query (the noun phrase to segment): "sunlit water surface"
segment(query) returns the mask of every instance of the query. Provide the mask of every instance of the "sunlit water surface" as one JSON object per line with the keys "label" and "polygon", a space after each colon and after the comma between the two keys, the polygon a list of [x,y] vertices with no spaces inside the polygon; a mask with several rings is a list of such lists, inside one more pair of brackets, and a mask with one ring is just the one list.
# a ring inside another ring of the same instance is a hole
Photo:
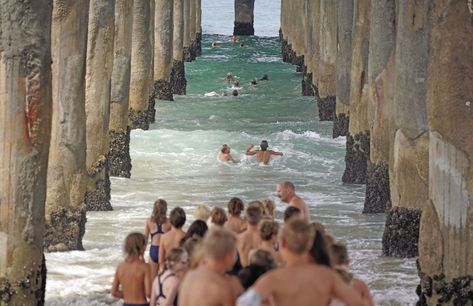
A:
{"label": "sunlit water surface", "polygon": [[[176,96],[174,102],[159,102],[157,106],[157,120],[148,131],[132,131],[131,148],[133,167],[131,179],[112,178],[112,212],[88,212],[87,230],[84,239],[85,251],[47,254],[48,275],[47,288],[47,305],[122,305],[109,292],[116,264],[123,258],[122,243],[127,233],[142,230],[145,218],[150,215],[153,201],[158,197],[166,198],[171,207],[182,206],[188,213],[188,226],[192,220],[192,214],[197,203],[225,207],[229,197],[237,196],[246,201],[269,198],[276,202],[280,218],[285,206],[275,197],[276,182],[287,179],[295,183],[298,193],[310,206],[312,218],[321,221],[338,238],[347,242],[349,246],[353,272],[370,285],[377,305],[413,305],[416,300],[414,289],[418,282],[414,260],[406,260],[381,257],[381,241],[384,225],[384,215],[362,215],[364,186],[343,185],[340,181],[344,168],[345,138],[331,139],[332,122],[318,122],[316,104],[313,98],[300,96],[301,75],[296,73],[293,66],[282,63],[280,56],[280,45],[276,38],[245,38],[245,49],[227,42],[228,36],[204,35],[204,54],[196,61],[186,65],[188,96]],[[269,166],[258,166],[252,158],[247,158],[243,153],[249,144],[257,144],[266,138],[272,148],[284,152],[284,158],[274,158]],[[240,78],[242,86],[239,97],[204,97],[204,92],[230,90],[222,79],[229,70]],[[217,161],[218,148],[224,143],[229,144],[238,164],[223,164]],[[218,6],[210,7],[210,0],[203,0],[204,18],[213,12],[222,12],[223,16],[233,16]],[[247,86],[251,79],[261,77],[266,72],[270,79],[254,88]],[[259,34],[269,36],[277,34],[277,21],[268,22],[268,30]],[[279,5],[272,7],[269,0],[265,15],[278,14]],[[204,31],[212,33],[218,26],[204,22]],[[213,40],[221,43],[218,49],[207,48]],[[222,28],[229,29],[228,20]]]}

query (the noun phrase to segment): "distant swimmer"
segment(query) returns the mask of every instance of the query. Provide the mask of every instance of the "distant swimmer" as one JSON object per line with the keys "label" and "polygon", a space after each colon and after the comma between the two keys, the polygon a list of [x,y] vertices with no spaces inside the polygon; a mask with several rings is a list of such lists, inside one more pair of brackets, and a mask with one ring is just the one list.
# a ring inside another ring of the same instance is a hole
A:
{"label": "distant swimmer", "polygon": [[235,43],[239,42],[239,40],[236,36],[232,36],[229,40],[230,42]]}
{"label": "distant swimmer", "polygon": [[264,81],[269,80],[269,78],[267,74],[264,74],[260,80],[260,81]]}
{"label": "distant swimmer", "polygon": [[232,83],[235,82],[235,78],[231,72],[228,72],[224,79],[224,81],[228,83]]}
{"label": "distant swimmer", "polygon": [[233,90],[232,92],[232,96],[235,97],[237,97],[239,94],[237,90]]}
{"label": "distant swimmer", "polygon": [[240,42],[240,48],[246,47],[244,46],[246,45],[242,42],[241,44]]}
{"label": "distant swimmer", "polygon": [[270,159],[272,155],[279,156],[283,156],[283,153],[278,151],[268,150],[268,143],[266,140],[262,140],[260,146],[260,150],[252,151],[252,149],[255,145],[251,144],[246,151],[245,155],[251,156],[256,155],[256,160],[257,158],[258,163],[268,164]]}
{"label": "distant swimmer", "polygon": [[211,47],[213,49],[217,48],[218,47],[216,42],[212,42]]}
{"label": "distant swimmer", "polygon": [[234,160],[231,154],[231,148],[227,144],[223,144],[220,150],[219,156],[219,160],[222,161],[226,162],[228,161],[233,162]]}
{"label": "distant swimmer", "polygon": [[240,87],[240,83],[239,80],[235,80],[233,84],[234,89],[235,88],[239,88]]}
{"label": "distant swimmer", "polygon": [[250,84],[250,85],[254,87],[257,86],[258,83],[257,83],[256,79],[253,79]]}

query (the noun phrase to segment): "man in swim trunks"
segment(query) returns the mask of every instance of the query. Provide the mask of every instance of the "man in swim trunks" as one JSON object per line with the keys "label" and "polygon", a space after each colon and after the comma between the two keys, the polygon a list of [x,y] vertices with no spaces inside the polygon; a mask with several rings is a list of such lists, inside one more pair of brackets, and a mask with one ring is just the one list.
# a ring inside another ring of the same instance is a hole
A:
{"label": "man in swim trunks", "polygon": [[266,140],[262,140],[261,144],[260,145],[260,150],[252,151],[252,149],[254,146],[252,143],[248,148],[245,153],[246,155],[251,156],[255,155],[258,162],[259,163],[268,164],[270,159],[272,155],[279,156],[283,156],[283,153],[278,151],[268,150],[268,143]]}
{"label": "man in swim trunks", "polygon": [[320,306],[325,306],[329,304],[332,297],[339,299],[348,306],[363,306],[364,304],[356,292],[343,282],[336,272],[327,267],[313,264],[308,261],[308,253],[312,245],[313,239],[315,234],[314,230],[306,221],[298,219],[293,219],[283,229],[280,241],[281,252],[285,265],[283,268],[273,270],[265,274],[244,294],[237,300],[237,306],[258,306],[272,298],[275,305]]}
{"label": "man in swim trunks", "polygon": [[277,185],[277,195],[281,200],[283,202],[289,204],[289,206],[293,206],[298,208],[301,212],[303,219],[309,222],[310,218],[310,213],[307,205],[300,197],[295,194],[295,187],[293,183],[287,181],[283,181]]}
{"label": "man in swim trunks", "polygon": [[230,306],[234,306],[237,296],[242,290],[237,291],[234,287],[234,283],[229,277],[225,275],[227,271],[231,269],[236,259],[236,236],[231,232],[223,228],[213,228],[206,233],[202,245],[203,258],[205,258],[198,268],[187,273],[180,288],[179,297],[179,305],[184,306],[207,306],[211,305]]}

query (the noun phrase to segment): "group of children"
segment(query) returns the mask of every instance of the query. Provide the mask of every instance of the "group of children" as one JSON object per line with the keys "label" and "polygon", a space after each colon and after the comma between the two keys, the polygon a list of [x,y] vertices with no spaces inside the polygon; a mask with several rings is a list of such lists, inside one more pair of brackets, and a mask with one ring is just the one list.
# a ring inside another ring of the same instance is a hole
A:
{"label": "group of children", "polygon": [[[198,205],[194,213],[195,220],[185,232],[183,228],[186,221],[186,212],[180,207],[173,208],[167,218],[167,202],[161,198],[155,202],[151,217],[146,220],[144,233],[131,233],[126,238],[124,248],[126,259],[118,265],[112,287],[112,295],[124,300],[124,306],[143,305],[209,306],[218,305],[226,306],[293,305],[303,306],[332,305],[374,305],[367,285],[352,275],[348,270],[349,259],[346,246],[333,238],[319,222],[309,223],[298,207],[288,206],[284,213],[284,223],[282,227],[276,220],[275,204],[270,200],[252,201],[245,206],[242,200],[235,197],[228,202],[227,211],[217,206],[211,210],[205,205]],[[145,251],[149,239],[149,264],[145,262]]]}

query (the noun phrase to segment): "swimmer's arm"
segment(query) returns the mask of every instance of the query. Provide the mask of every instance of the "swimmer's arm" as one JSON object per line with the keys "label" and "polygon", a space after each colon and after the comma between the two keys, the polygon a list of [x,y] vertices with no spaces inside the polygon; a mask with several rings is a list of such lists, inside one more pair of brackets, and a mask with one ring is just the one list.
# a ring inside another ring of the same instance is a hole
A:
{"label": "swimmer's arm", "polygon": [[350,288],[339,276],[334,273],[332,274],[334,281],[333,292],[333,296],[337,298],[343,302],[348,306],[366,306],[363,301],[354,289]]}
{"label": "swimmer's arm", "polygon": [[120,290],[119,289],[120,283],[118,275],[118,269],[117,267],[113,281],[111,293],[112,295],[113,296],[120,299],[123,299],[123,292]]}
{"label": "swimmer's arm", "polygon": [[150,306],[156,306],[157,300],[157,295],[160,294],[156,292],[157,282],[158,279],[156,277],[155,280],[153,282],[151,289],[151,293]]}
{"label": "swimmer's arm", "polygon": [[148,241],[149,233],[148,220],[146,220],[145,223],[144,231],[143,231],[145,238],[146,236],[146,241]]}
{"label": "swimmer's arm", "polygon": [[270,150],[270,153],[273,155],[279,156],[283,156],[283,153],[281,152]]}
{"label": "swimmer's arm", "polygon": [[247,155],[251,156],[256,154],[258,152],[256,151],[251,151],[251,150],[254,146],[252,143],[247,149],[245,153]]}
{"label": "swimmer's arm", "polygon": [[145,270],[144,284],[145,292],[147,298],[150,298],[151,294],[151,274],[150,267],[147,263],[146,265]]}

